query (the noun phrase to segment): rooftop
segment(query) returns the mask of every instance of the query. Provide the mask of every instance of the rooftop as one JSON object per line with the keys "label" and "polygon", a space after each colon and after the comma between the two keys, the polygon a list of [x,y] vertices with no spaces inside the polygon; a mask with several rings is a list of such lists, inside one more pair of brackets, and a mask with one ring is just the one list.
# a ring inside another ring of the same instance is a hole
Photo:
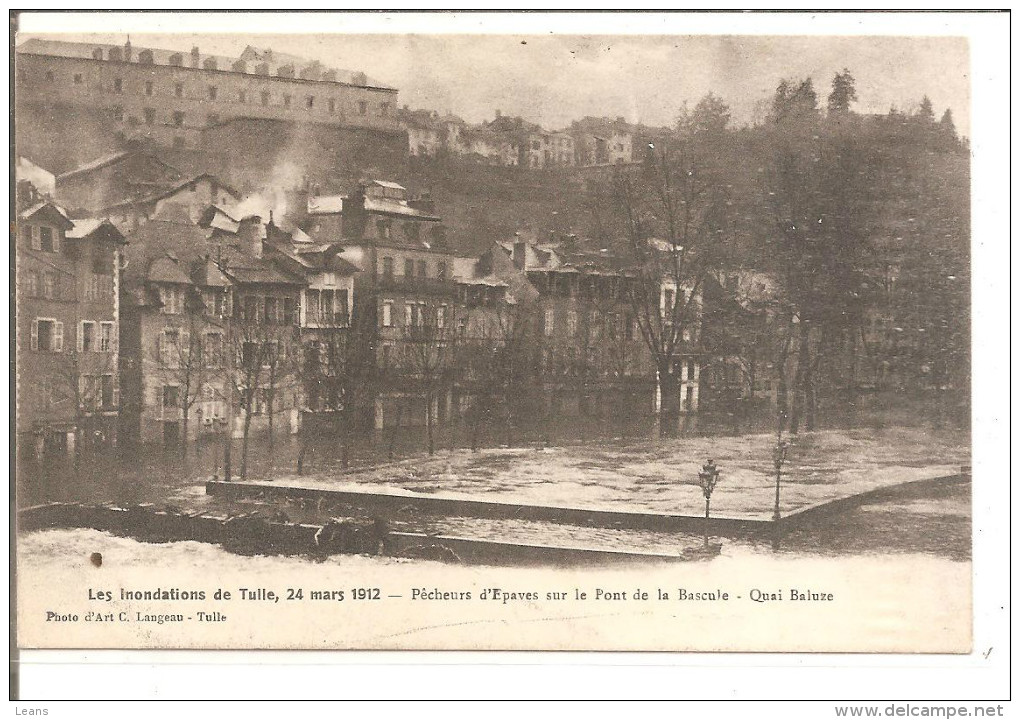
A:
{"label": "rooftop", "polygon": [[[291,79],[329,82],[389,91],[397,90],[359,72],[325,66],[319,61],[274,51],[269,48],[247,47],[240,57],[236,57],[199,53],[198,69],[192,65],[193,51],[131,46],[131,60],[123,61],[138,64],[141,53],[148,51],[152,56],[152,64],[166,66],[177,64],[184,68],[244,73],[254,75],[266,75]],[[94,59],[95,50],[102,50],[104,61],[109,61],[109,50],[115,50],[123,56],[125,46],[101,43],[85,43],[33,38],[16,47],[16,52],[69,58]],[[256,74],[256,66],[265,65],[266,72]],[[172,58],[176,60],[179,56],[179,63],[170,62]],[[279,74],[281,69],[285,72],[284,77]]]}

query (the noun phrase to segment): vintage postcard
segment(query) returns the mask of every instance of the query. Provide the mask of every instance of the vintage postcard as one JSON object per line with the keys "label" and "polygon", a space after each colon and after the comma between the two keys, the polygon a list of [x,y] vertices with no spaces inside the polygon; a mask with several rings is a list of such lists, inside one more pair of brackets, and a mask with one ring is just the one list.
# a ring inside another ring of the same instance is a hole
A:
{"label": "vintage postcard", "polygon": [[21,16],[11,55],[15,130],[11,255],[16,271],[17,642],[21,648],[493,650],[972,653],[973,641],[971,454],[971,44],[965,36],[695,33],[679,22],[649,31],[547,32],[539,16],[528,31],[399,31],[317,28],[181,32],[170,13],[146,29],[50,30]]}

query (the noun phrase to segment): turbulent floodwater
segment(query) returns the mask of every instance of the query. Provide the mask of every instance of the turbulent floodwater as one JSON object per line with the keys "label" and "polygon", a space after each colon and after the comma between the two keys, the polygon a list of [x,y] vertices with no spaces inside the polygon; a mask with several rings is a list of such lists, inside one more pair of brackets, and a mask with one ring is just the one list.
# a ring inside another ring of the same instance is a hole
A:
{"label": "turbulent floodwater", "polygon": [[[650,441],[647,424],[579,423],[534,429],[520,448],[463,450],[467,435],[463,427],[445,427],[439,434],[439,454],[434,460],[423,457],[421,432],[377,433],[362,437],[354,448],[350,471],[340,470],[337,444],[326,436],[310,443],[303,477],[293,475],[299,442],[291,437],[253,440],[249,459],[249,479],[376,491],[453,494],[543,504],[700,514],[705,506],[695,482],[701,462],[712,456],[724,473],[712,503],[713,515],[768,517],[772,504],[771,452],[774,436],[744,432],[764,429],[732,419],[693,418],[682,438]],[[822,500],[912,478],[932,464],[949,468],[969,464],[968,432],[936,413],[913,413],[916,422],[892,425],[876,416],[863,413],[846,428],[803,434],[794,440],[784,472],[781,504],[784,512]],[[289,502],[231,501],[205,495],[203,481],[223,472],[223,447],[218,441],[195,442],[186,453],[157,451],[122,457],[105,456],[85,459],[77,465],[19,463],[18,504],[22,507],[49,501],[148,503],[231,514],[259,510],[271,515],[282,509],[293,521],[320,523],[332,516],[365,514],[359,507],[318,507]],[[830,519],[824,526],[801,529],[783,539],[779,554],[851,555],[919,553],[957,560],[970,558],[970,488],[956,486],[925,497],[869,504]],[[698,535],[583,527],[545,522],[425,516],[406,508],[390,519],[393,529],[480,538],[673,554],[702,540]],[[768,537],[723,538],[723,552],[775,552]],[[240,469],[240,443],[235,441],[232,456],[235,478]],[[498,444],[500,437],[487,437],[488,445]],[[369,466],[396,461],[376,471]]]}

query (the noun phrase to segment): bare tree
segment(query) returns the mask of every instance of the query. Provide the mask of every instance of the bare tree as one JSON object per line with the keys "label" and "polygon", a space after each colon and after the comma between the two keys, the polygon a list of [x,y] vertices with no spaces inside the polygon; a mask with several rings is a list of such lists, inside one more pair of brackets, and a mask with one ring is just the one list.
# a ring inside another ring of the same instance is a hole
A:
{"label": "bare tree", "polygon": [[434,425],[434,407],[443,391],[449,387],[453,368],[457,341],[455,305],[416,304],[411,306],[412,310],[410,321],[404,325],[399,351],[401,368],[405,375],[415,386],[425,403],[425,419],[428,453],[432,456],[435,452]]}
{"label": "bare tree", "polygon": [[249,439],[253,414],[259,407],[258,394],[266,377],[265,357],[268,346],[266,326],[257,318],[243,312],[237,312],[229,324],[227,347],[228,362],[227,375],[234,396],[243,415],[241,474],[242,480],[247,480]]}
{"label": "bare tree", "polygon": [[187,302],[183,322],[169,322],[169,315],[167,325],[160,333],[156,347],[150,349],[154,364],[159,368],[158,375],[163,384],[177,388],[176,406],[181,412],[181,453],[186,453],[189,437],[189,425],[191,410],[202,395],[203,389],[211,375],[211,371],[203,355],[203,344],[206,327],[206,321],[199,309]]}
{"label": "bare tree", "polygon": [[300,364],[300,347],[296,328],[288,323],[268,323],[264,326],[264,345],[262,357],[264,380],[262,390],[266,405],[269,454],[272,463],[274,444],[274,426],[276,402],[279,393],[296,386],[296,366]]}
{"label": "bare tree", "polygon": [[662,427],[669,427],[679,414],[678,361],[685,349],[693,349],[700,321],[700,297],[705,278],[714,265],[717,247],[726,231],[727,204],[726,189],[698,146],[699,137],[697,133],[677,132],[671,142],[663,142],[649,149],[649,158],[640,173],[618,172],[614,181],[614,202],[622,222],[622,233],[629,262],[624,295],[656,368],[661,399]]}
{"label": "bare tree", "polygon": [[[299,372],[310,402],[315,408],[332,414],[339,419],[341,440],[341,468],[346,469],[349,465],[358,409],[369,396],[376,375],[375,336],[374,318],[366,309],[367,301],[359,299],[348,318],[346,312],[333,312],[317,318],[318,329],[314,339],[305,344],[303,360],[300,364]],[[302,447],[299,453],[299,473],[302,469],[307,438],[302,438]]]}

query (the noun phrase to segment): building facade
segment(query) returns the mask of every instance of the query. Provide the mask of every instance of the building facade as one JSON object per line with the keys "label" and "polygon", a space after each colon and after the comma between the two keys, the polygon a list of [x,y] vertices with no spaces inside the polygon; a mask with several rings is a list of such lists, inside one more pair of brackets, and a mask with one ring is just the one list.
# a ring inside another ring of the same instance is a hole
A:
{"label": "building facade", "polygon": [[128,43],[116,45],[31,39],[16,47],[16,97],[19,110],[31,111],[32,106],[82,108],[100,111],[113,131],[125,138],[146,137],[168,147],[199,147],[202,130],[241,116],[391,130],[398,129],[396,115],[398,91],[370,80],[364,73],[328,68],[312,60],[249,46],[238,58],[203,54],[197,46],[185,51],[135,47]]}
{"label": "building facade", "polygon": [[179,216],[151,220],[129,235],[129,262],[125,274],[123,341],[124,435],[137,442],[173,446],[188,438],[215,436],[239,438],[247,431],[290,433],[299,429],[303,394],[300,382],[300,301],[305,282],[263,255],[264,229],[258,217],[241,221],[235,230],[196,225]]}
{"label": "building facade", "polygon": [[17,426],[19,447],[37,457],[52,451],[73,453],[85,447],[115,445],[119,404],[119,277],[124,236],[108,221],[93,219],[71,221],[62,207],[38,198],[31,186],[24,185],[18,190],[21,208],[16,225],[15,249],[17,305]]}

